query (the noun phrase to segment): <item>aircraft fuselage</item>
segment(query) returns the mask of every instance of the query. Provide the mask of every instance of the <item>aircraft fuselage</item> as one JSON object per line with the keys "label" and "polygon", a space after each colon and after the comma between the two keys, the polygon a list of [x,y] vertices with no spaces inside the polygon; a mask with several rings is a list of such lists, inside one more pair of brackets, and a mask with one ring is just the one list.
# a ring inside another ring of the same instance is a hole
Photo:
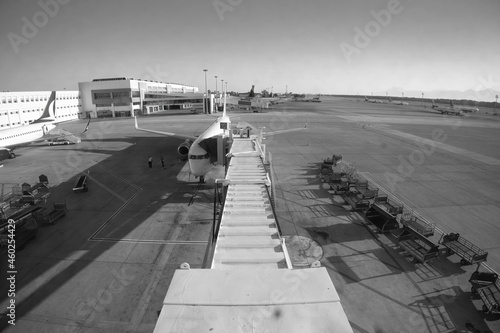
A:
{"label": "aircraft fuselage", "polygon": [[[206,175],[214,166],[210,161],[210,157],[207,151],[201,147],[200,142],[206,139],[218,136],[224,134],[224,132],[230,130],[230,126],[231,122],[229,116],[221,116],[194,141],[190,147],[188,155],[188,161],[191,173],[197,177],[202,177]],[[221,123],[227,123],[227,130],[221,129]]]}

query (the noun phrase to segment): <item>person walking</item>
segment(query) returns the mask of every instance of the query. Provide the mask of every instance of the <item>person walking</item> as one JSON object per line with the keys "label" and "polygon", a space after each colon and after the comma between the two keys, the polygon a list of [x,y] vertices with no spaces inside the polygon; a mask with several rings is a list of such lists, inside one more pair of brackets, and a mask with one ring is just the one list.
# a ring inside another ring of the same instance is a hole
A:
{"label": "person walking", "polygon": [[151,156],[149,156],[148,161],[149,168],[152,168],[152,164],[153,160]]}
{"label": "person walking", "polygon": [[164,158],[162,154],[160,157],[162,167],[164,168],[165,167],[164,162]]}

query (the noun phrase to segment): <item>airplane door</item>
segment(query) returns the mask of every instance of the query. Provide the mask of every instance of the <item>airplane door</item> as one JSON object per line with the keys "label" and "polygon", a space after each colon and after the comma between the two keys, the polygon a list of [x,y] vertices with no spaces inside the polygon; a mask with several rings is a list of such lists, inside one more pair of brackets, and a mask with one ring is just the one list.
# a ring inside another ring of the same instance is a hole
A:
{"label": "airplane door", "polygon": [[49,130],[47,126],[45,125],[42,126],[43,134],[46,135],[49,131]]}

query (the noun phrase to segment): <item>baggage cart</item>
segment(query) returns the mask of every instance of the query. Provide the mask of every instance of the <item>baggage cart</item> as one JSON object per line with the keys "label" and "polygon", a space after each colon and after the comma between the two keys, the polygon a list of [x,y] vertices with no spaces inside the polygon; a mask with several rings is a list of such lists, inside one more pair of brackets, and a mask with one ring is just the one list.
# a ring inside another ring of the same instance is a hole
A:
{"label": "baggage cart", "polygon": [[36,216],[35,213],[34,215],[38,222],[42,222],[47,223],[53,225],[55,224],[57,220],[65,215],[67,211],[66,203],[64,202],[60,202],[62,203],[54,203],[53,206],[53,210],[47,214],[44,213],[45,208],[41,211],[37,212]]}
{"label": "baggage cart", "polygon": [[477,294],[477,289],[494,284],[498,279],[498,274],[491,272],[480,272],[476,270],[477,271],[473,272],[469,280],[471,284],[471,293],[473,294]]}
{"label": "baggage cart", "polygon": [[470,242],[464,238],[458,233],[452,233],[448,234],[443,234],[440,239],[439,243],[443,245],[448,249],[448,253],[451,254],[455,253],[462,258],[460,262],[463,265],[478,263],[486,261],[488,253]]}
{"label": "baggage cart", "polygon": [[430,240],[421,234],[408,227],[403,227],[403,229],[398,233],[397,238],[397,242],[399,246],[414,258],[414,261],[424,263],[439,258],[439,246],[435,244]]}
{"label": "baggage cart", "polygon": [[487,314],[496,313],[500,312],[500,287],[498,281],[490,285],[478,288],[477,292],[484,304],[483,303],[482,311]]}
{"label": "baggage cart", "polygon": [[[36,222],[35,218],[31,217],[25,219],[19,224],[17,224],[15,229],[14,236],[16,250],[18,251],[22,250],[29,241],[36,238],[38,226]],[[9,239],[9,234],[6,230],[6,232],[0,234],[0,247],[7,247]]]}
{"label": "baggage cart", "polygon": [[355,210],[360,210],[369,208],[370,204],[370,202],[366,200],[364,200],[362,196],[359,194],[355,192],[347,191],[342,196],[346,203],[351,206],[352,210],[357,211]]}
{"label": "baggage cart", "polygon": [[433,235],[435,228],[436,224],[428,222],[423,219],[416,216],[412,214],[412,212],[407,210],[403,210],[403,212],[400,217],[399,222],[404,226],[412,229],[424,236],[428,237]]}
{"label": "baggage cart", "polygon": [[369,209],[366,211],[365,215],[368,220],[379,229],[380,232],[384,233],[392,230],[399,229],[399,224],[396,219],[397,215],[402,212],[403,206],[397,205],[394,203],[390,202],[387,196],[383,195],[375,198]]}
{"label": "baggage cart", "polygon": [[30,203],[28,204],[33,205],[37,204],[42,201],[45,203],[50,194],[50,190],[48,186],[44,183],[38,183],[32,187],[27,188],[23,190],[23,192],[21,202],[24,203]]}
{"label": "baggage cart", "polygon": [[370,199],[376,197],[378,194],[378,188],[370,186],[367,180],[363,181],[358,181],[355,186],[356,191],[360,194],[362,195],[363,199]]}
{"label": "baggage cart", "polygon": [[482,311],[487,314],[490,314],[494,312],[499,312],[500,308],[500,287],[498,278],[498,274],[493,272],[484,272],[474,271],[469,280],[471,284],[471,291],[475,296],[479,296],[483,302]]}

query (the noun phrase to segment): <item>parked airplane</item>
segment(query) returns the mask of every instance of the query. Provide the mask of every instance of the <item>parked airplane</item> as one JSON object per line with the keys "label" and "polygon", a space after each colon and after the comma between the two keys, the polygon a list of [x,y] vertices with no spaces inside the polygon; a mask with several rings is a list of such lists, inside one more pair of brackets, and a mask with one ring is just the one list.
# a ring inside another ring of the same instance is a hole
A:
{"label": "parked airplane", "polygon": [[450,106],[446,107],[439,106],[435,104],[434,100],[432,100],[432,107],[433,109],[441,112],[441,114],[447,114],[454,115],[463,116],[463,112],[461,109],[454,106],[452,101],[450,99]]}
{"label": "parked airplane", "polygon": [[366,102],[375,103],[383,103],[383,102],[382,100],[368,99],[365,95],[365,100]]}
{"label": "parked airplane", "polygon": [[395,104],[398,105],[409,105],[409,103],[408,102],[398,101],[393,101],[389,96],[389,103]]}
{"label": "parked airplane", "polygon": [[[42,116],[31,124],[12,128],[0,130],[0,160],[17,157],[13,150],[17,147],[38,141],[63,137],[71,135],[55,135],[48,133],[56,127],[55,111],[55,97],[56,93],[54,90],[51,94],[43,113]],[[90,122],[90,118],[83,132],[84,134],[87,130]]]}
{"label": "parked airplane", "polygon": [[[198,136],[192,136],[168,132],[159,131],[141,128],[138,127],[137,117],[135,117],[135,128],[141,131],[153,133],[186,140],[177,147],[178,154],[183,157],[187,157],[191,174],[198,178],[200,182],[204,182],[206,174],[214,169],[216,165],[212,162],[216,159],[216,154],[211,147],[214,138],[225,134],[230,135],[226,131],[231,129],[231,119],[226,113],[226,93],[224,93],[223,114],[202,133]],[[307,128],[307,124],[302,128],[283,130],[267,133],[269,135],[284,133]]]}
{"label": "parked airplane", "polygon": [[463,106],[458,108],[464,112],[468,112],[475,113],[479,111],[479,109],[475,107],[467,107]]}
{"label": "parked airplane", "polygon": [[320,97],[320,95],[317,96],[311,99],[306,98],[302,99],[303,98],[297,98],[293,100],[296,102],[321,102]]}

